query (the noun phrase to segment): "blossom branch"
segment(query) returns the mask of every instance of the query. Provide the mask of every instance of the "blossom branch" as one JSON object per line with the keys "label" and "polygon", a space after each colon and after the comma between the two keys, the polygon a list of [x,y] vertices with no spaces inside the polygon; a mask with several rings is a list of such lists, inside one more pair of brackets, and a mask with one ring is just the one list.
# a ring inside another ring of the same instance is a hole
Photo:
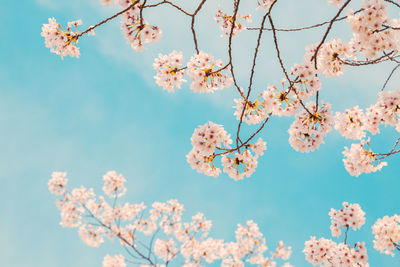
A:
{"label": "blossom branch", "polygon": [[340,15],[341,13],[345,8],[351,1],[352,0],[347,0],[339,10],[332,20],[331,20],[325,33],[321,41],[317,47],[315,52],[311,60],[314,60],[314,63],[315,69],[318,69],[317,64],[317,58],[319,50],[324,43],[335,21]]}

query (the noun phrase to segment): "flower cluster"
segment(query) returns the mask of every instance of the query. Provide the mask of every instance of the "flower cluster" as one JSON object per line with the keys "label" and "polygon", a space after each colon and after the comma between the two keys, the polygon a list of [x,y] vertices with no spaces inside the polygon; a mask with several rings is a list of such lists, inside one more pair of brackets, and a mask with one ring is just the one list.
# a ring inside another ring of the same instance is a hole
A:
{"label": "flower cluster", "polygon": [[177,52],[175,50],[168,55],[159,54],[159,57],[155,59],[153,66],[157,71],[157,75],[154,77],[156,81],[157,85],[162,86],[164,90],[166,90],[169,92],[174,92],[174,87],[180,88],[183,81],[184,70],[179,68],[182,64],[183,58],[182,52]]}
{"label": "flower cluster", "polygon": [[393,29],[399,26],[399,20],[390,20],[387,15],[386,4],[384,0],[366,0],[363,7],[363,11],[360,13],[355,14],[355,13],[349,15],[347,19],[348,23],[351,25],[353,33],[353,38],[349,43],[357,50],[364,53],[367,59],[373,59],[377,57],[380,52],[388,51],[392,50],[397,51],[399,50],[399,32]]}
{"label": "flower cluster", "polygon": [[[345,147],[345,151],[343,151],[344,159],[343,158],[344,165],[349,174],[353,176],[358,177],[360,174],[365,173],[375,172],[382,169],[382,167],[387,165],[387,162],[382,162],[377,159],[376,156],[369,147],[369,137],[368,140],[361,140],[361,143],[357,144],[352,144],[350,148]],[[368,148],[364,147],[368,145]]]}
{"label": "flower cluster", "polygon": [[294,85],[294,89],[299,100],[307,100],[317,92],[321,87],[321,83],[317,75],[316,71],[314,67],[311,63],[304,63],[300,64],[296,64],[292,67],[291,71],[291,75],[298,77],[299,81]]}
{"label": "flower cluster", "polygon": [[221,73],[223,64],[221,60],[214,60],[213,56],[202,51],[192,57],[190,61],[187,65],[187,73],[193,80],[191,84],[190,88],[197,92],[203,93],[204,92],[209,93],[228,87],[232,84],[232,78],[227,75]]}
{"label": "flower cluster", "polygon": [[[87,245],[97,247],[101,245],[107,236],[110,240],[117,239],[133,259],[145,262],[142,266],[162,266],[174,260],[184,263],[184,267],[200,266],[217,261],[222,261],[221,266],[244,266],[245,262],[251,264],[261,266],[276,266],[276,259],[288,260],[291,253],[291,248],[284,245],[282,241],[278,242],[278,249],[268,257],[264,255],[267,249],[265,240],[256,223],[249,221],[244,225],[239,224],[235,234],[236,238],[235,242],[224,242],[224,240],[207,237],[213,223],[206,219],[202,213],[195,214],[189,222],[182,221],[182,216],[184,208],[177,200],[171,200],[164,203],[160,202],[153,203],[148,216],[145,216],[146,207],[143,203],[137,204],[124,203],[124,205],[118,204],[116,195],[111,206],[103,196],[96,197],[92,189],[81,188],[74,189],[70,192],[65,190],[57,205],[61,212],[62,221],[61,225],[65,227],[79,227],[79,236]],[[106,256],[103,261],[103,267],[126,267],[124,255]],[[59,180],[61,176],[65,179],[66,173],[53,173],[52,177],[49,182],[49,190],[58,196],[60,191],[54,191],[54,186]],[[109,182],[107,177],[103,189],[105,194],[109,195]],[[115,175],[116,171],[110,171],[105,176],[115,178],[123,175]],[[74,223],[67,223],[66,217],[75,220]],[[292,265],[288,263],[282,266],[288,267]],[[144,243],[150,238],[149,244]]]}
{"label": "flower cluster", "polygon": [[246,102],[243,98],[237,98],[239,99],[234,99],[235,104],[235,109],[234,116],[236,116],[237,120],[240,120],[243,111],[243,115],[242,120],[248,124],[257,124],[263,121],[268,115],[265,110],[265,102],[266,101],[257,99],[253,102],[248,100],[245,109],[244,106]]}
{"label": "flower cluster", "polygon": [[343,208],[339,210],[336,210],[332,208],[329,214],[331,218],[331,227],[332,236],[336,237],[341,235],[340,227],[344,227],[347,228],[351,227],[355,230],[360,229],[365,223],[365,212],[362,211],[359,204],[350,204],[346,202],[343,202]]}
{"label": "flower cluster", "polygon": [[[143,51],[145,43],[153,43],[157,42],[161,39],[162,33],[161,29],[159,27],[150,25],[140,15],[140,2],[121,15],[122,16],[121,29],[123,34],[127,41],[135,51]],[[124,0],[119,2],[119,3],[123,8],[127,8],[133,2]]]}
{"label": "flower cluster", "polygon": [[306,106],[308,110],[304,110],[297,114],[295,120],[288,131],[289,133],[289,142],[292,147],[297,151],[305,152],[309,152],[314,150],[318,148],[323,141],[323,137],[332,129],[334,118],[330,109],[330,104],[326,103],[321,103],[317,108],[314,102],[309,102]]}
{"label": "flower cluster", "polygon": [[316,46],[314,45],[308,47],[305,57],[305,61],[313,65],[313,60],[317,60],[317,66],[318,72],[323,74],[326,76],[332,76],[336,77],[342,75],[344,71],[344,65],[343,59],[351,56],[350,50],[350,46],[339,39],[337,40],[332,40],[329,42],[323,44],[316,55],[316,58],[313,58],[316,50]]}
{"label": "flower cluster", "polygon": [[329,239],[321,238],[317,240],[313,235],[309,240],[305,242],[305,247],[302,253],[305,253],[306,259],[309,262],[314,266],[319,265],[319,266],[334,267],[340,266],[343,267],[351,267],[356,266],[365,267],[369,267],[366,247],[364,242],[356,242],[353,247],[346,243],[347,241],[347,230],[351,227],[355,230],[361,227],[365,222],[364,213],[358,204],[350,204],[344,201],[343,206],[344,208],[338,211],[333,209],[332,208],[329,214],[331,218],[332,222],[331,226],[332,236],[338,236],[341,234],[339,227],[347,227],[345,241],[342,243],[337,243]]}
{"label": "flower cluster", "polygon": [[[241,152],[232,153],[225,155],[223,155],[221,160],[224,168],[223,171],[229,175],[232,179],[237,180],[242,180],[245,176],[250,177],[254,172],[258,164],[258,154],[253,155],[247,148]],[[262,140],[261,138],[261,142],[263,142]]]}
{"label": "flower cluster", "polygon": [[357,106],[350,109],[346,109],[344,113],[337,112],[336,115],[335,129],[339,131],[341,135],[347,138],[352,139],[363,139],[366,135],[364,131],[365,127],[367,123],[367,118],[364,114],[362,110]]}
{"label": "flower cluster", "polygon": [[123,174],[118,174],[114,171],[108,171],[103,177],[104,183],[103,190],[106,195],[111,198],[114,197],[119,197],[123,196],[126,192],[126,187],[125,189],[124,182],[127,180],[121,175]]}
{"label": "flower cluster", "polygon": [[238,14],[237,13],[234,26],[232,32],[233,16],[228,15],[221,11],[221,9],[218,9],[217,12],[214,17],[216,23],[221,23],[220,27],[223,32],[224,33],[220,36],[222,37],[227,36],[225,37],[229,37],[231,30],[233,36],[237,36],[241,30],[246,29],[238,20],[240,18],[244,19],[247,22],[251,22],[251,16],[250,14],[246,15],[242,15]]}
{"label": "flower cluster", "polygon": [[374,248],[382,253],[394,256],[393,250],[400,250],[400,215],[393,215],[392,217],[384,216],[383,218],[379,218],[372,227],[372,231],[375,237],[374,244]]}
{"label": "flower cluster", "polygon": [[310,240],[305,242],[305,248],[303,252],[306,256],[306,260],[314,266],[318,265],[326,267],[338,267],[336,266],[347,267],[359,266],[362,267],[369,267],[368,260],[367,251],[364,242],[360,243],[360,242],[355,243],[354,247],[350,247],[349,245],[342,243],[337,243],[329,239],[321,238],[317,240],[312,236]]}
{"label": "flower cluster", "polygon": [[191,140],[193,148],[187,155],[187,160],[191,167],[201,173],[211,176],[217,177],[222,171],[214,165],[214,160],[216,156],[216,149],[224,151],[220,153],[223,170],[226,173],[234,180],[240,180],[244,178],[244,176],[250,177],[255,170],[258,164],[258,156],[263,155],[263,151],[266,150],[266,143],[260,138],[254,143],[245,144],[241,153],[239,149],[230,149],[229,145],[233,142],[223,127],[212,122],[209,122],[194,130]]}
{"label": "flower cluster", "polygon": [[376,104],[378,109],[380,109],[382,118],[382,122],[383,122],[387,125],[394,126],[399,133],[400,131],[400,89],[399,89],[395,91],[381,92],[380,91],[378,100]]}
{"label": "flower cluster", "polygon": [[68,26],[65,30],[57,23],[55,18],[48,18],[49,24],[43,24],[42,29],[41,36],[45,38],[45,46],[50,49],[51,52],[61,56],[61,58],[67,56],[76,57],[78,58],[80,54],[79,49],[76,45],[78,41],[77,35],[79,34],[79,31],[73,31],[71,26],[77,27],[82,24],[82,20],[77,20],[72,22],[68,22]]}
{"label": "flower cluster", "polygon": [[64,172],[53,172],[52,177],[53,178],[48,181],[48,186],[51,193],[54,194],[59,195],[63,195],[66,191],[66,185],[68,181],[68,178],[66,178],[66,173]]}
{"label": "flower cluster", "polygon": [[[300,106],[300,104],[293,91],[285,91],[284,89],[280,90],[275,86],[268,86],[267,90],[262,92],[262,96],[264,100],[265,112],[267,113],[271,113],[278,116],[289,116],[294,115]],[[284,78],[281,82],[283,88],[286,81]]]}
{"label": "flower cluster", "polygon": [[227,147],[233,142],[230,137],[221,125],[218,125],[212,122],[208,122],[195,130],[191,138],[191,141],[193,148],[186,157],[188,162],[191,166],[194,169],[209,176],[217,177],[221,173],[220,169],[215,167],[213,162],[214,158],[213,154],[216,148],[222,144]]}
{"label": "flower cluster", "polygon": [[104,258],[103,263],[103,267],[126,267],[125,259],[124,259],[123,255],[120,254],[112,256],[108,255],[107,254]]}

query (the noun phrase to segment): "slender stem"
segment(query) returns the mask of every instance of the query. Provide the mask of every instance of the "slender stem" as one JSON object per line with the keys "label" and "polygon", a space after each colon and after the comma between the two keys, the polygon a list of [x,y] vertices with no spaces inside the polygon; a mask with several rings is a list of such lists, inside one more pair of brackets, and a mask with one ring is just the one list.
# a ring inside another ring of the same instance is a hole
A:
{"label": "slender stem", "polygon": [[139,4],[139,0],[136,0],[136,1],[123,10],[104,20],[95,25],[90,27],[86,30],[80,33],[75,36],[76,40],[77,40],[83,35],[106,23],[111,20],[112,20],[117,17],[126,12],[136,5],[138,2]]}
{"label": "slender stem", "polygon": [[331,29],[333,24],[347,5],[351,2],[351,0],[347,0],[334,17],[330,22],[326,31],[321,41],[317,47],[315,52],[311,60],[314,60],[315,68],[316,70],[317,68],[317,56],[319,50],[324,43]]}
{"label": "slender stem", "polygon": [[[319,23],[314,25],[301,27],[299,28],[286,28],[288,29],[282,28],[275,28],[275,31],[280,32],[293,32],[311,29],[317,28],[325,25],[330,23],[332,21],[324,21],[326,22]],[[344,16],[342,17],[337,19],[333,22],[336,22],[344,20],[348,18],[348,16]],[[354,14],[356,14],[361,12],[365,9],[361,8],[353,13]],[[249,30],[258,30],[261,28],[254,28],[253,28],[250,27],[245,29]],[[269,31],[273,31],[273,29],[271,28],[263,28],[263,30]]]}
{"label": "slender stem", "polygon": [[275,4],[276,4],[277,0],[275,0],[269,8],[269,9],[263,17],[257,40],[257,44],[255,49],[251,71],[250,79],[248,89],[247,96],[246,96],[240,119],[237,130],[237,133],[236,144],[238,148],[240,146],[238,145],[240,137],[239,138],[240,133],[241,125],[243,121],[243,117],[247,106],[249,97],[252,89],[253,80],[258,53],[261,42],[261,38],[263,34],[263,29],[265,24],[266,18],[270,15],[271,11]]}
{"label": "slender stem", "polygon": [[346,229],[345,234],[344,244],[347,244],[347,239],[348,235],[349,227],[350,226],[346,225]]}

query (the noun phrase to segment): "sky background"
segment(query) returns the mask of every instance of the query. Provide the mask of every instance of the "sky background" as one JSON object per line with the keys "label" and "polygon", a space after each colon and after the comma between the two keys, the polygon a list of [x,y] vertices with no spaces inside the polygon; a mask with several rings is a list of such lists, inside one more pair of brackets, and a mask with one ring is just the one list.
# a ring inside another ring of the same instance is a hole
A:
{"label": "sky background", "polygon": [[[53,171],[68,171],[70,188],[81,186],[92,187],[101,195],[102,175],[112,169],[126,176],[127,195],[121,201],[142,202],[148,205],[155,201],[177,199],[184,204],[186,219],[200,211],[213,221],[212,237],[232,241],[238,223],[254,220],[266,238],[268,247],[273,251],[280,240],[293,247],[291,262],[296,267],[309,266],[303,254],[304,242],[312,236],[330,238],[330,219],[328,215],[331,208],[340,209],[343,201],[360,204],[366,215],[366,223],[358,232],[350,231],[349,242],[366,241],[371,266],[400,266],[400,254],[393,258],[373,250],[371,227],[378,218],[399,213],[400,164],[398,156],[391,157],[383,171],[357,178],[351,177],[344,169],[341,152],[352,143],[333,131],[325,138],[325,143],[315,152],[306,155],[295,151],[289,146],[287,130],[294,119],[273,117],[260,135],[268,144],[268,150],[259,160],[259,166],[251,178],[236,182],[224,174],[216,179],[199,174],[187,165],[185,155],[191,150],[190,137],[196,127],[209,121],[221,124],[233,135],[238,124],[233,114],[233,98],[238,96],[232,87],[209,95],[195,94],[186,84],[173,95],[155,85],[152,64],[158,53],[168,53],[175,49],[183,51],[186,61],[194,54],[188,19],[168,7],[146,11],[145,16],[152,24],[161,26],[164,34],[160,43],[147,46],[143,54],[133,51],[122,36],[118,19],[96,30],[96,36],[80,39],[81,58],[61,58],[46,49],[40,33],[42,24],[54,16],[61,25],[81,17],[84,24],[82,30],[119,10],[102,6],[99,0],[25,0],[3,2],[0,7],[2,41],[0,45],[0,194],[0,254],[3,266],[80,267],[101,266],[104,254],[121,252],[120,244],[108,242],[98,249],[86,246],[80,239],[75,229],[64,229],[59,224],[59,213],[47,188],[47,182]],[[376,102],[377,94],[393,65],[385,63],[375,67],[349,68],[345,75],[336,79],[322,78],[321,98],[332,104],[335,112],[358,105],[364,108]],[[324,0],[280,0],[272,14],[277,27],[304,26],[324,21],[333,16],[337,9],[328,6]],[[227,1],[209,1],[201,12],[196,24],[200,48],[226,61],[226,42],[212,18],[219,3],[229,13],[232,9]],[[261,45],[262,50],[257,64],[253,97],[269,85],[278,84],[282,77],[275,54],[270,33],[265,33]],[[278,37],[286,66],[302,62],[305,46],[320,41],[323,29],[298,33],[280,33]],[[248,86],[249,70],[257,32],[242,32],[239,39],[234,39],[234,55],[239,83],[244,87]],[[378,152],[388,152],[399,135],[393,129],[381,127],[381,135],[372,137],[373,148]],[[256,1],[243,1],[239,14],[253,13],[253,26],[259,25],[262,11],[255,11]],[[350,36],[348,24],[336,24],[331,36],[348,41]],[[397,90],[400,78],[397,72],[386,89]],[[193,1],[175,1],[191,9]],[[243,137],[256,128],[246,126]],[[342,238],[332,238],[341,243]]]}

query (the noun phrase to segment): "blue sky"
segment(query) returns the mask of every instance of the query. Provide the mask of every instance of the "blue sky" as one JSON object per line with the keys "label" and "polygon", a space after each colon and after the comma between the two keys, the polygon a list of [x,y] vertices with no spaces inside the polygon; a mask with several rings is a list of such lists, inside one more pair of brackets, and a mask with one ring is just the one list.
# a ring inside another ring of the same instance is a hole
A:
{"label": "blue sky", "polygon": [[[400,166],[398,157],[388,158],[389,165],[380,172],[355,178],[348,175],[343,166],[341,151],[352,143],[332,131],[318,151],[308,154],[297,153],[289,146],[287,130],[294,118],[272,118],[268,126],[260,135],[268,144],[268,151],[260,158],[258,168],[251,178],[237,183],[223,174],[217,180],[197,173],[186,163],[185,155],[191,150],[190,137],[195,127],[210,120],[223,126],[232,134],[238,125],[233,115],[233,97],[237,97],[232,87],[208,96],[192,93],[188,85],[174,94],[169,94],[154,84],[153,58],[159,53],[167,53],[174,49],[183,50],[186,60],[194,53],[187,20],[168,8],[168,23],[153,10],[148,15],[153,23],[162,27],[163,37],[161,42],[150,46],[142,53],[136,53],[125,43],[117,20],[96,31],[96,36],[82,39],[79,44],[81,51],[81,59],[60,58],[48,51],[40,34],[42,24],[54,16],[61,23],[81,18],[85,26],[93,25],[100,19],[111,15],[117,9],[107,9],[97,0],[78,1],[38,0],[34,1],[9,1],[1,5],[0,12],[4,22],[0,26],[3,38],[0,45],[0,170],[1,188],[0,253],[4,266],[88,266],[100,266],[105,254],[120,251],[119,243],[109,243],[98,249],[88,247],[80,240],[76,231],[59,227],[59,213],[47,188],[47,181],[53,171],[67,171],[71,185],[93,187],[100,194],[103,173],[113,169],[126,176],[128,192],[123,201],[151,203],[175,198],[185,205],[186,216],[191,216],[200,211],[213,221],[212,236],[233,241],[235,226],[251,219],[257,222],[271,250],[280,239],[294,248],[290,262],[296,266],[309,266],[302,253],[304,243],[311,236],[330,238],[330,220],[328,214],[330,208],[340,208],[343,201],[360,204],[366,215],[366,224],[357,232],[350,232],[350,242],[366,241],[371,266],[400,266],[400,259],[380,254],[372,248],[371,226],[380,216],[399,214],[398,190],[400,183]],[[334,110],[340,111],[355,105],[366,107],[375,101],[391,65],[382,63],[379,67],[351,69],[338,79],[323,79],[322,99],[333,104]],[[281,0],[273,15],[278,26],[307,25],[319,22],[334,14],[335,8],[329,7],[322,0],[307,0],[301,1]],[[210,1],[198,22],[199,45],[203,50],[212,52],[219,58],[226,59],[225,39],[219,37],[220,33],[212,18],[216,7],[230,1]],[[262,41],[262,52],[257,64],[255,89],[261,91],[268,85],[277,84],[282,77],[276,58],[270,33],[266,33]],[[287,67],[302,60],[305,45],[320,41],[321,30],[299,34],[280,34],[279,38]],[[234,49],[240,84],[246,87],[256,32],[243,32],[240,39],[235,40]],[[381,128],[383,134],[371,138],[378,151],[388,151],[398,135],[392,128]],[[348,41],[348,26],[344,22],[336,27],[332,34]],[[254,12],[255,0],[244,3],[242,14],[253,13],[255,23],[261,12]],[[387,88],[393,91],[400,82],[400,75],[396,75]],[[248,128],[243,133],[249,133],[253,128]]]}

